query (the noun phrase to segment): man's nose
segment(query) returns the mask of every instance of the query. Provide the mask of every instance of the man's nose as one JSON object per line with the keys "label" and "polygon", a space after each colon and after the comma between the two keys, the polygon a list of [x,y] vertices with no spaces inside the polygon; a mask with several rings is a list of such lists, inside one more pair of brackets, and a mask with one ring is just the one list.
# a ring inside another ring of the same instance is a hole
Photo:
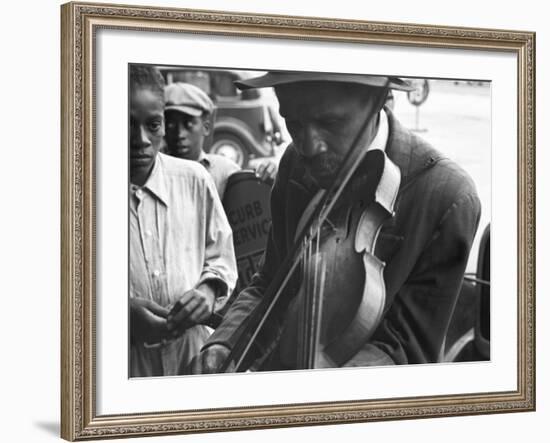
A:
{"label": "man's nose", "polygon": [[185,124],[181,123],[178,123],[176,130],[177,132],[178,138],[184,138],[187,136],[188,132],[188,131]]}
{"label": "man's nose", "polygon": [[149,146],[151,143],[146,129],[142,125],[141,127],[132,129],[131,138],[131,142],[132,148],[137,149],[143,148]]}
{"label": "man's nose", "polygon": [[303,131],[300,142],[300,151],[303,156],[307,158],[311,158],[316,156],[327,151],[327,144],[315,128],[310,128],[306,127]]}

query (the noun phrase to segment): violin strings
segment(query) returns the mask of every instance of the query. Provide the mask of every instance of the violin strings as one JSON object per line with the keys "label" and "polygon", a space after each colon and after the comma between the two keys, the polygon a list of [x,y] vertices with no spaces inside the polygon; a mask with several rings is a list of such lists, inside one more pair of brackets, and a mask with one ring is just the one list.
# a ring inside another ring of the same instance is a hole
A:
{"label": "violin strings", "polygon": [[312,354],[312,368],[318,367],[319,356],[320,348],[319,350],[320,340],[320,331],[321,333],[320,323],[322,320],[322,311],[324,300],[325,283],[326,271],[326,261],[323,253],[320,257],[321,264],[320,280],[320,288],[317,306],[316,307],[316,328],[315,333],[312,337],[314,341],[314,348]]}
{"label": "violin strings", "polygon": [[310,303],[312,313],[311,318],[311,324],[309,338],[309,350],[308,365],[309,369],[314,367],[316,350],[316,337],[318,334],[320,320],[317,315],[317,306],[319,303],[319,296],[315,296],[319,293],[320,288],[319,283],[319,274],[320,234],[321,228],[318,224],[316,232],[315,257],[314,280],[314,294]]}
{"label": "violin strings", "polygon": [[[306,252],[302,258],[301,263],[302,277],[302,281],[304,285],[304,295],[302,300],[298,301],[299,305],[298,307],[300,316],[299,321],[299,326],[298,336],[299,338],[296,350],[296,361],[299,369],[302,367],[302,362],[300,359],[305,351],[304,344],[304,338],[306,334],[305,328],[306,322],[305,312],[305,308],[307,301],[307,252]],[[307,244],[304,238],[304,247],[307,251]]]}
{"label": "violin strings", "polygon": [[[313,270],[313,280],[311,279],[312,269],[313,263],[315,259],[312,249],[313,245],[313,242],[309,242],[308,249],[308,285],[307,300],[304,311],[306,312],[306,317],[305,330],[306,334],[303,341],[306,345],[305,353],[303,355],[304,363],[305,363],[304,367],[309,369],[308,357],[311,353],[311,348],[308,339],[310,335],[310,328],[312,324],[312,316],[311,307],[315,299],[315,273]],[[313,233],[310,234],[313,236]]]}
{"label": "violin strings", "polygon": [[308,248],[309,244],[307,243],[303,246],[305,246],[305,252],[303,260],[304,264],[304,271],[303,275],[302,280],[304,284],[304,296],[300,306],[301,320],[301,333],[299,343],[300,347],[300,351],[296,357],[298,364],[298,368],[303,368],[303,364],[302,357],[306,352],[305,346],[306,344],[304,340],[306,336],[307,313],[305,307],[307,305],[308,291],[308,281],[307,277],[308,273]]}

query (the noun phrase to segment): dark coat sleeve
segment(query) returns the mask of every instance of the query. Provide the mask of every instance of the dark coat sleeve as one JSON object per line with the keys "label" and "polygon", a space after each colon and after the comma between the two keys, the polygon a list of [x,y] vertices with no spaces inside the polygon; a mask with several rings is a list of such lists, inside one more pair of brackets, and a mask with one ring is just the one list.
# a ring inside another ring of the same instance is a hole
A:
{"label": "dark coat sleeve", "polygon": [[[472,244],[479,222],[481,207],[473,182],[459,167],[448,160],[444,160],[429,173],[408,189],[401,199],[397,223],[393,233],[403,239],[400,249],[390,260],[385,271],[385,278],[388,289],[385,316],[365,349],[372,351],[375,360],[381,358],[381,352],[390,357],[394,364],[425,363],[438,361],[462,283]],[[363,355],[353,359],[347,364],[364,366],[370,363],[365,359],[369,353],[364,350]]]}
{"label": "dark coat sleeve", "polygon": [[[280,163],[278,173],[271,194],[271,203],[272,225],[269,232],[267,244],[260,265],[260,270],[252,278],[249,286],[240,293],[224,317],[223,321],[210,338],[205,347],[215,343],[224,345],[231,349],[242,336],[250,315],[261,301],[276,272],[285,256],[287,251],[286,224],[284,207],[291,160],[293,156],[292,148],[288,148]],[[269,334],[279,330],[285,310],[281,308],[270,317],[270,324],[263,328],[265,332],[256,339],[254,357],[262,355],[270,348],[273,337]]]}

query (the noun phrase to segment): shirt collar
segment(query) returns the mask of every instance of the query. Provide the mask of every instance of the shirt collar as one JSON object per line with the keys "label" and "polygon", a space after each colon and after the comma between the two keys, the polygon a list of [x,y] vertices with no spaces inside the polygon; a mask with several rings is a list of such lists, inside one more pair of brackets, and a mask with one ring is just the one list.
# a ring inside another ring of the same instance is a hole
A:
{"label": "shirt collar", "polygon": [[154,166],[149,177],[147,181],[143,187],[149,191],[157,198],[168,207],[169,198],[167,188],[165,181],[165,177],[163,163],[162,158],[163,154],[158,153],[156,157]]}
{"label": "shirt collar", "polygon": [[377,132],[374,138],[371,143],[367,149],[367,151],[374,150],[378,150],[385,151],[389,135],[389,131],[388,118],[386,112],[382,109],[379,114],[379,122]]}
{"label": "shirt collar", "polygon": [[207,170],[211,165],[211,164],[210,160],[205,152],[201,150],[200,154],[199,155],[198,162],[201,163]]}

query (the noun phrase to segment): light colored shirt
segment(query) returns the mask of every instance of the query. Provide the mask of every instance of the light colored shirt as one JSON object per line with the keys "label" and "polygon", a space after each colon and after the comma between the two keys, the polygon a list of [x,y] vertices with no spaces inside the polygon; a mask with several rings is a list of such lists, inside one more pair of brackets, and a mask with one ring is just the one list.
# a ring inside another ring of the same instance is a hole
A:
{"label": "light colored shirt", "polygon": [[[164,307],[170,307],[187,291],[207,280],[213,279],[222,282],[225,289],[216,302],[216,309],[221,308],[234,287],[237,276],[231,229],[229,225],[212,180],[204,168],[195,162],[175,158],[159,153],[149,178],[143,187],[130,186],[129,204],[130,250],[130,296],[150,299]],[[204,326],[196,326],[189,329],[178,339],[161,346],[151,348],[139,342],[131,345],[131,376],[178,375],[200,348],[209,334]]]}
{"label": "light colored shirt", "polygon": [[379,114],[379,120],[378,125],[377,132],[374,138],[367,149],[368,151],[373,150],[378,150],[385,151],[388,140],[389,134],[389,128],[388,117],[385,111],[382,109]]}
{"label": "light colored shirt", "polygon": [[223,199],[224,194],[226,187],[228,178],[234,173],[241,169],[235,162],[223,156],[209,153],[201,152],[198,161],[205,167],[212,177],[216,186],[220,199]]}

